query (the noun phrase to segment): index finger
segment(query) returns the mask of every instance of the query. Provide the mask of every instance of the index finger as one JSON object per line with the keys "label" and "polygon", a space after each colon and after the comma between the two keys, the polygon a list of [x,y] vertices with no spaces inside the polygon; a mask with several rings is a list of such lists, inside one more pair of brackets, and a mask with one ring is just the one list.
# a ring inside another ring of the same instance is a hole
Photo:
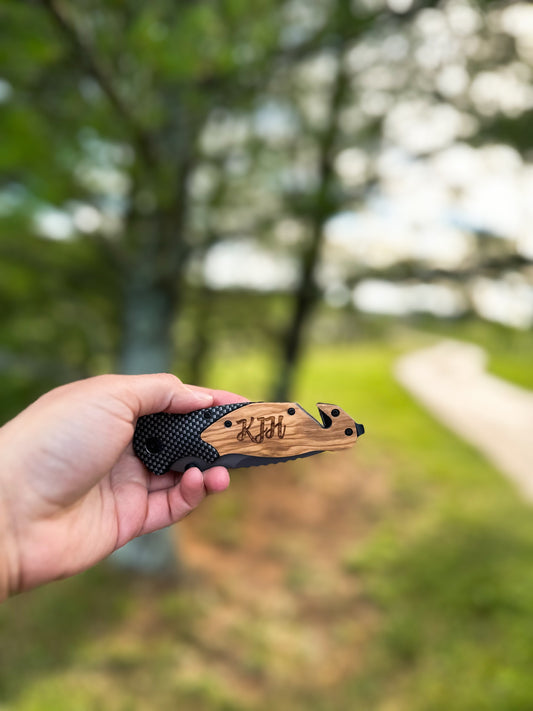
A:
{"label": "index finger", "polygon": [[187,384],[187,387],[192,390],[207,393],[213,395],[213,405],[221,405],[244,402],[249,402],[249,399],[240,395],[236,394],[232,392],[220,389],[214,389],[193,385]]}

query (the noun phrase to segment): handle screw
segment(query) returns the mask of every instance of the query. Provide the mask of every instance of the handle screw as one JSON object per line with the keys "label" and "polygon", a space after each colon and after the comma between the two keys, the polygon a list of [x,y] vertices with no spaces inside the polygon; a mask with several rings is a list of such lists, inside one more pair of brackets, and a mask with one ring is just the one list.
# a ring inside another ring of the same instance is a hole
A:
{"label": "handle screw", "polygon": [[157,454],[162,451],[163,447],[162,441],[157,437],[148,437],[145,442],[145,447],[149,454],[153,454],[153,455]]}

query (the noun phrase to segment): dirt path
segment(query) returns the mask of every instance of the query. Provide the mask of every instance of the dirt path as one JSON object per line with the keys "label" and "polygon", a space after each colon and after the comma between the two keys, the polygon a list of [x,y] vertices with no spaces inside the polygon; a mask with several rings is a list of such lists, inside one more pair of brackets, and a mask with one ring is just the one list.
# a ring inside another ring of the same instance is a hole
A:
{"label": "dirt path", "polygon": [[385,472],[359,465],[351,452],[336,452],[284,464],[256,467],[233,473],[232,484],[227,494],[207,500],[198,516],[191,516],[181,523],[179,528],[192,572],[201,582],[199,590],[209,590],[214,597],[204,610],[202,622],[195,625],[194,648],[204,666],[251,700],[262,698],[267,691],[273,698],[291,691],[310,695],[312,689],[320,693],[352,675],[362,661],[358,651],[364,647],[376,624],[376,610],[359,583],[357,574],[347,569],[343,561],[374,527],[377,511],[381,511],[390,494]]}
{"label": "dirt path", "polygon": [[443,423],[477,448],[506,475],[510,478],[528,500],[533,502],[533,393],[488,374],[485,369],[486,355],[482,349],[473,345],[452,341],[443,341],[434,346],[404,356],[397,362],[395,374],[399,382]]}

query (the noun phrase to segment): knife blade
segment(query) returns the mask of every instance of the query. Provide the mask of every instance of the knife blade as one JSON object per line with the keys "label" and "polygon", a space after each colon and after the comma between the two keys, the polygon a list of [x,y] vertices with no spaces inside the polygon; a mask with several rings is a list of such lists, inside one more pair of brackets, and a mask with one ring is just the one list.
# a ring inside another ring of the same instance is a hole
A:
{"label": "knife blade", "polygon": [[219,464],[228,468],[246,467],[279,462],[314,455],[323,452],[350,448],[364,431],[364,427],[335,405],[324,403],[317,404],[321,422],[313,417],[297,403],[285,402],[240,402],[201,409],[185,414],[158,413],[142,416],[137,421],[133,439],[133,450],[152,474],[161,475],[171,470],[181,472],[191,466],[196,466],[203,470]]}

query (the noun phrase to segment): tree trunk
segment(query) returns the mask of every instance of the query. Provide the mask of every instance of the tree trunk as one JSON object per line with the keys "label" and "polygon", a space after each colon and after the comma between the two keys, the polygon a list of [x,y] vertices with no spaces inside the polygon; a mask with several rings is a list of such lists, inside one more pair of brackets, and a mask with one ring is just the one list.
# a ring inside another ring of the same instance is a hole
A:
{"label": "tree trunk", "polygon": [[[172,339],[172,327],[177,318],[185,268],[189,249],[184,237],[188,204],[187,183],[193,164],[193,154],[197,125],[191,124],[178,103],[174,108],[174,123],[164,137],[169,154],[176,157],[176,172],[171,183],[163,170],[158,180],[155,171],[152,176],[155,194],[159,195],[159,206],[150,215],[142,217],[133,210],[129,217],[128,234],[130,259],[126,258],[123,268],[124,308],[123,334],[120,367],[121,372],[128,374],[166,372],[171,369],[174,359],[174,349]],[[120,566],[144,573],[177,577],[183,570],[176,546],[176,536],[171,534],[168,528],[135,539],[114,554],[114,559]]]}
{"label": "tree trunk", "polygon": [[211,291],[205,286],[201,286],[198,292],[196,308],[194,314],[194,331],[190,354],[190,365],[187,371],[190,382],[199,385],[205,384],[206,376],[207,373],[214,340],[212,324],[212,313],[214,300]]}
{"label": "tree trunk", "polygon": [[[124,309],[124,334],[120,365],[120,373],[131,374],[165,372],[169,370],[172,360],[171,326],[175,308],[172,296],[149,279],[148,265],[144,264],[136,274],[125,275],[127,280]],[[156,574],[176,577],[180,572],[181,567],[177,550],[169,529],[163,529],[135,539],[113,554],[112,559],[120,567],[147,574]]]}
{"label": "tree trunk", "polygon": [[[171,280],[161,273],[159,242],[153,230],[162,230],[161,220],[154,220],[154,225],[142,225],[143,235],[135,257],[124,270],[123,283],[124,296],[122,342],[119,360],[119,371],[125,374],[168,372],[172,366],[174,351],[172,340],[172,327],[178,308],[180,278],[183,265],[183,259]],[[117,566],[143,573],[177,577],[182,570],[176,545],[176,538],[167,528],[135,539],[113,554],[112,559]],[[169,229],[176,229],[173,224]]]}
{"label": "tree trunk", "polygon": [[318,161],[319,184],[316,191],[309,216],[311,231],[310,241],[303,254],[300,281],[299,286],[294,298],[294,306],[291,319],[282,344],[282,353],[278,376],[273,391],[273,399],[280,401],[289,400],[296,370],[303,348],[305,329],[318,300],[318,289],[314,280],[315,271],[320,259],[320,254],[324,236],[324,224],[337,208],[336,200],[332,194],[334,179],[334,148],[337,140],[338,128],[338,116],[348,85],[348,79],[342,60],[342,46],[337,55],[337,71],[333,84],[330,98],[328,123],[320,138]]}
{"label": "tree trunk", "polygon": [[305,328],[314,308],[317,297],[317,289],[314,283],[314,273],[322,241],[322,224],[315,224],[311,246],[304,258],[300,283],[294,299],[292,314],[282,345],[281,361],[278,376],[276,380],[272,396],[273,401],[284,401],[289,400],[297,366],[299,361],[305,340]]}

